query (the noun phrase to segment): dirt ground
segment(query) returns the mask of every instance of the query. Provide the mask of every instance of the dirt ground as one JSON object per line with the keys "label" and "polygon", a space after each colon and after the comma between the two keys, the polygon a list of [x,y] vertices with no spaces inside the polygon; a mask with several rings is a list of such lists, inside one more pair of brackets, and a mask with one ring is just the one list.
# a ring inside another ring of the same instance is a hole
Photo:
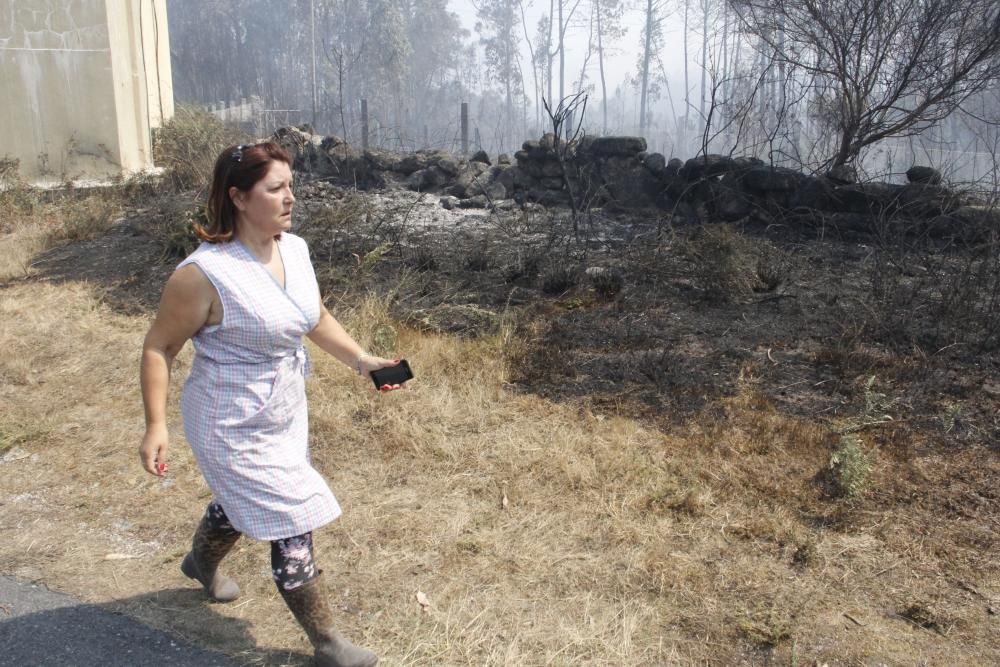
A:
{"label": "dirt ground", "polygon": [[[311,183],[300,188],[295,231],[308,239],[322,286],[332,310],[358,313],[373,294],[410,333],[402,337],[459,340],[463,354],[482,345],[506,367],[497,390],[513,411],[551,411],[552,425],[580,423],[581,435],[566,466],[594,464],[593,472],[547,472],[545,458],[505,470],[506,480],[476,483],[474,493],[518,501],[529,476],[551,492],[531,499],[537,510],[518,527],[489,525],[494,539],[510,540],[510,532],[559,531],[559,517],[574,517],[572,495],[601,498],[591,530],[585,528],[547,562],[572,562],[574,577],[551,576],[515,555],[485,557],[498,547],[483,537],[483,524],[457,532],[452,544],[469,562],[438,573],[462,591],[469,566],[539,581],[547,593],[568,603],[536,618],[557,636],[560,614],[581,603],[579,583],[620,605],[599,622],[641,626],[641,648],[579,639],[577,649],[554,649],[527,629],[516,652],[507,630],[481,630],[490,641],[473,649],[451,621],[478,633],[486,609],[509,614],[512,608],[477,607],[473,597],[453,597],[453,619],[436,619],[426,647],[413,636],[394,636],[389,664],[998,664],[1000,650],[1000,350],[989,342],[990,310],[941,306],[941,288],[976,260],[974,250],[907,243],[888,249],[884,239],[759,219],[732,225],[682,223],[661,212],[598,211],[577,220],[549,211],[444,211],[431,196],[412,193],[359,194]],[[155,308],[160,288],[187,245],[177,225],[191,197],[152,200],[98,239],[55,248],[37,259],[31,275],[0,287],[9,303],[23,301],[31,284],[72,294],[84,284],[131,344]],[[146,599],[150,587],[136,584],[123,610],[211,645],[218,637],[193,628],[205,618],[177,593]],[[401,484],[444,484],[396,445],[382,443],[379,478]],[[300,664],[301,642],[269,650],[248,648],[249,638],[221,646],[251,664]],[[366,562],[420,536],[390,534],[369,543],[349,531],[330,538]],[[858,494],[848,494],[833,455],[851,437],[865,457]],[[183,550],[188,507],[160,530],[157,571]],[[17,558],[13,574],[54,577],[71,592],[85,592],[85,578]],[[32,484],[8,480],[0,518],[8,531],[23,525],[16,512]],[[399,345],[399,335],[374,323],[365,332],[374,347]],[[45,389],[8,362],[5,381],[45,396]],[[365,488],[365,455],[345,466],[352,492]],[[178,480],[193,505],[206,498],[194,470]],[[603,432],[611,423],[639,430],[636,448]],[[587,568],[592,550],[607,559],[608,589]],[[35,456],[26,426],[5,455]],[[453,485],[464,463],[431,451]],[[44,472],[48,488],[93,481]],[[356,630],[382,623],[370,607],[358,611]],[[443,564],[409,561],[413,579]],[[522,623],[531,623],[530,600],[513,605]],[[355,405],[354,421],[379,416],[378,409]],[[616,524],[617,513],[636,512],[636,524]],[[637,489],[616,510],[623,484]],[[360,567],[350,580],[370,593]],[[498,591],[502,583],[488,576],[477,584]],[[31,410],[22,404],[19,424],[32,422]],[[162,608],[176,608],[187,620],[170,619]],[[365,606],[344,591],[344,607]],[[546,501],[566,514],[543,514]],[[84,509],[73,514],[87,532]],[[243,566],[261,566],[246,555]]]}

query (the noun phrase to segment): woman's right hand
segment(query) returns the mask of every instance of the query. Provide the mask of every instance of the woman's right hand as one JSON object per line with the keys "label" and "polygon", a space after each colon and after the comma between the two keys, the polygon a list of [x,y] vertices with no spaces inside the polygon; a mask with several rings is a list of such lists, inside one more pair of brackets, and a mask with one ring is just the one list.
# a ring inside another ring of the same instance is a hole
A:
{"label": "woman's right hand", "polygon": [[[365,353],[358,357],[357,366],[358,372],[364,377],[370,379],[372,371],[395,366],[400,363],[400,358],[392,359],[392,360],[380,357],[369,355]],[[390,385],[386,384],[379,387],[379,391],[385,393],[391,391],[402,389],[404,384],[396,384]]]}
{"label": "woman's right hand", "polygon": [[168,468],[167,461],[168,439],[168,433],[165,425],[147,427],[143,440],[139,448],[139,454],[144,469],[151,474],[160,477],[165,476]]}

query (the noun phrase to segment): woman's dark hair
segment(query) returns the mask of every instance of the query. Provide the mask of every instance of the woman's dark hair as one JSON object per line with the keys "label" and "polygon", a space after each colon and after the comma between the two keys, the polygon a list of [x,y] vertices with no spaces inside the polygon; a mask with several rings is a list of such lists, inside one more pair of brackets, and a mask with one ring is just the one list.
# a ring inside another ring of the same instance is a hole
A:
{"label": "woman's dark hair", "polygon": [[231,240],[235,229],[236,209],[228,190],[234,186],[244,192],[248,192],[265,176],[273,162],[278,161],[291,165],[291,159],[288,153],[276,143],[269,141],[260,143],[229,146],[223,150],[216,161],[207,206],[207,225],[195,225],[195,233],[200,239],[212,243],[217,243]]}

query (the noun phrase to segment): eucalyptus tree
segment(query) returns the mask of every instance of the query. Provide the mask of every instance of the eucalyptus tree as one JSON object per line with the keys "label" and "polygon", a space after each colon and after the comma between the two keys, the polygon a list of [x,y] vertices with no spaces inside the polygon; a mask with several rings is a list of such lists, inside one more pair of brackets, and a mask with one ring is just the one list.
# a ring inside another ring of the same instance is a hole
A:
{"label": "eucalyptus tree", "polygon": [[566,100],[565,83],[565,75],[566,35],[577,10],[581,4],[581,0],[552,0],[555,8],[555,17],[558,40],[557,45],[560,65],[559,72],[559,100]]}
{"label": "eucalyptus tree", "polygon": [[[360,94],[369,99],[369,111],[373,116],[377,133],[376,141],[380,144],[390,141],[398,147],[402,144],[402,134],[405,130],[403,90],[410,71],[410,59],[414,51],[408,39],[406,22],[399,0],[370,0],[365,3],[368,15],[368,36],[374,46],[365,50],[359,62],[362,84]],[[386,131],[392,132],[391,136],[386,136]]]}
{"label": "eucalyptus tree", "polygon": [[477,11],[476,31],[483,49],[484,65],[489,78],[499,84],[504,94],[504,115],[502,144],[511,144],[513,140],[513,111],[514,99],[519,93],[523,93],[523,73],[521,69],[519,56],[520,40],[518,33],[519,25],[518,17],[519,8],[517,0],[474,0],[473,4]]}
{"label": "eucalyptus tree", "polygon": [[170,24],[172,68],[177,79],[176,92],[180,100],[208,103],[217,101],[232,102],[255,93],[271,100],[288,96],[301,88],[306,70],[284,46],[301,38],[305,24],[301,21],[294,5],[283,4],[276,6],[264,0],[244,0],[238,4],[221,0],[173,0],[167,5]]}
{"label": "eucalyptus tree", "polygon": [[655,93],[656,85],[656,75],[654,68],[663,45],[663,22],[665,15],[665,4],[663,0],[643,0],[642,8],[644,21],[644,26],[642,32],[642,50],[639,54],[638,61],[640,96],[639,123],[639,132],[641,136],[646,136],[649,120],[649,104],[651,93]]}
{"label": "eucalyptus tree", "polygon": [[459,78],[460,65],[463,59],[463,42],[469,38],[469,32],[462,27],[458,15],[448,10],[448,0],[411,0],[404,8],[405,16],[408,25],[407,36],[412,52],[407,83],[407,97],[414,110],[411,129],[418,130],[417,126],[431,125],[436,131],[446,130],[449,118],[457,118],[457,110],[461,95],[454,88],[454,84]]}
{"label": "eucalyptus tree", "polygon": [[323,104],[325,126],[338,128],[345,139],[351,138],[357,125],[358,109],[357,100],[363,77],[359,66],[367,51],[377,47],[369,38],[371,31],[369,27],[370,18],[364,3],[358,3],[351,0],[321,0],[318,8],[320,32],[318,37],[321,41],[327,64],[322,70],[324,83],[333,78],[333,86],[324,86],[324,90],[331,88],[336,90],[336,102]]}
{"label": "eucalyptus tree", "polygon": [[[544,14],[539,23],[539,32],[540,38],[534,43],[528,32],[527,13],[527,8],[531,6],[531,0],[518,0],[518,4],[521,26],[526,46],[529,51],[530,64],[532,70],[533,92],[535,116],[535,127],[539,126],[541,119],[541,106],[540,102],[542,87],[544,80],[544,59],[542,49],[547,56],[549,46],[545,37],[547,29],[545,25],[547,18]],[[539,80],[540,70],[542,74],[542,81]]]}
{"label": "eucalyptus tree", "polygon": [[[553,99],[553,62],[556,52],[553,46],[553,29],[551,17],[551,13],[542,15],[538,21],[533,51],[535,60],[543,76],[543,85],[539,87],[544,90],[546,99]],[[539,121],[541,118],[541,105],[537,110]],[[554,0],[550,1],[554,8]]]}
{"label": "eucalyptus tree", "polygon": [[627,29],[622,24],[626,3],[622,0],[592,0],[592,14],[596,23],[596,47],[600,76],[602,100],[602,134],[608,134],[608,98],[607,81],[605,69],[605,56],[607,51],[613,49],[612,44],[625,36]]}

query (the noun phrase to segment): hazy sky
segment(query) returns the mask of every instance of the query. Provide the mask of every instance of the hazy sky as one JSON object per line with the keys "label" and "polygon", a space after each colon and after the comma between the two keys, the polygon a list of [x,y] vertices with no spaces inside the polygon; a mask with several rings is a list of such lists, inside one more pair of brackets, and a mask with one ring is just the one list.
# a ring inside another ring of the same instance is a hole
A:
{"label": "hazy sky", "polygon": [[[616,53],[606,53],[605,71],[608,80],[609,92],[628,75],[635,72],[639,41],[641,37],[642,21],[641,12],[633,11],[626,12],[625,20],[628,30],[625,36],[616,46]],[[581,0],[567,39],[567,52],[566,71],[567,85],[578,78],[587,47],[589,24],[589,0]],[[450,9],[459,15],[465,28],[475,37],[476,10],[471,0],[449,0]],[[525,0],[527,10],[529,35],[534,38],[539,18],[549,10],[549,0]],[[589,79],[599,85],[599,74],[596,57],[592,57],[588,70]],[[527,69],[530,57],[523,45],[523,62]],[[526,79],[530,88],[530,70],[525,69]],[[668,33],[668,43],[671,37]]]}

